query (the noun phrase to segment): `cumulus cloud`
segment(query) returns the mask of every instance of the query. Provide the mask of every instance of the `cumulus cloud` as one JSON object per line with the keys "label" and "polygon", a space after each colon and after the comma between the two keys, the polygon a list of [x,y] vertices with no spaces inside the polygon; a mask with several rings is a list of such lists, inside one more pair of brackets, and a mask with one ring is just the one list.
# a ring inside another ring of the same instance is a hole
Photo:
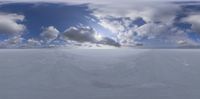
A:
{"label": "cumulus cloud", "polygon": [[97,43],[101,44],[110,45],[118,47],[122,46],[119,44],[119,43],[112,39],[107,37],[103,37],[102,40],[101,40]]}
{"label": "cumulus cloud", "polygon": [[82,27],[78,28],[74,27],[70,27],[70,28],[66,30],[63,34],[63,37],[66,39],[72,40],[80,42],[96,42],[96,39],[94,38],[96,33],[95,30],[89,27]]}
{"label": "cumulus cloud", "polygon": [[146,37],[149,39],[157,38],[155,37],[162,34],[170,34],[172,32],[173,28],[171,25],[163,24],[150,23],[146,23],[148,24],[145,24],[135,29],[135,31],[137,34],[137,36]]}
{"label": "cumulus cloud", "polygon": [[[137,45],[138,41],[138,38],[144,38],[153,39],[157,37],[158,36],[163,35],[168,36],[169,33],[169,37],[172,33],[174,34],[179,33],[179,29],[178,31],[175,25],[174,27],[175,18],[177,17],[177,12],[181,11],[181,9],[180,5],[174,3],[166,2],[165,3],[161,2],[156,2],[158,3],[152,2],[143,3],[141,2],[135,2],[135,3],[116,5],[105,4],[103,5],[97,5],[93,4],[88,7],[93,11],[92,15],[96,17],[99,21],[99,23],[102,27],[106,28],[116,35],[117,38],[121,45]],[[135,21],[139,21],[142,22],[143,20],[143,23],[137,24],[139,23]]]}
{"label": "cumulus cloud", "polygon": [[[185,33],[188,31],[184,31],[176,28],[171,29],[173,30],[168,30],[172,32],[167,34],[171,34],[167,36],[164,36],[168,38],[166,40],[172,44],[170,45],[174,45],[175,47],[186,46],[190,47],[191,46],[199,46],[199,43],[192,39],[188,36],[188,33]],[[161,38],[161,40],[165,40],[163,39]]]}
{"label": "cumulus cloud", "polygon": [[188,17],[182,19],[183,22],[186,22],[191,24],[192,26],[192,30],[198,33],[200,33],[200,22],[199,17],[200,19],[200,14],[191,14],[193,15],[189,15]]}
{"label": "cumulus cloud", "polygon": [[195,47],[199,46],[199,43],[192,41],[194,40],[187,39],[183,39],[181,40],[177,40],[177,42],[175,43],[177,43],[179,47]]}
{"label": "cumulus cloud", "polygon": [[[88,27],[84,27],[84,25],[75,27],[71,27],[67,29],[62,33],[53,26],[45,27],[40,35],[45,42],[44,44],[48,45],[53,44],[54,41],[62,39],[61,41],[64,39],[67,43],[73,41],[71,42],[76,42],[76,45],[81,45],[85,43],[100,44],[115,46],[141,46],[145,45],[145,41],[143,44],[143,40],[148,42],[149,40],[156,39],[160,39],[160,41],[174,43],[179,45],[188,44],[193,44],[194,42],[188,37],[186,31],[184,29],[182,30],[176,25],[178,14],[183,11],[182,4],[171,2],[137,2],[133,2],[129,0],[115,0],[115,2],[112,0],[107,2],[103,0],[99,1],[97,0],[93,1],[93,0],[86,1],[82,0],[78,0],[77,3],[81,3],[85,2],[90,3],[86,5],[91,12],[91,17],[83,16],[90,20],[94,22],[99,22],[94,27],[98,27],[106,29],[106,33],[110,31],[113,34],[107,34],[113,37],[105,37],[96,32],[94,28]],[[16,14],[8,14],[4,13],[0,15],[0,19],[1,17],[6,20],[5,22],[0,20],[0,33],[7,34],[20,34],[26,27],[20,23],[24,21],[24,16]],[[199,30],[200,22],[197,20],[200,16],[199,14],[191,14],[181,20],[181,22],[186,22],[191,24],[192,26],[191,28],[196,32],[200,33],[200,28]],[[39,45],[38,40],[30,39],[26,42],[32,45]],[[54,2],[59,2],[58,0]]]}
{"label": "cumulus cloud", "polygon": [[76,41],[82,43],[84,43],[88,42],[98,44],[103,44],[108,45],[115,46],[119,47],[121,45],[112,39],[107,37],[104,37],[97,33],[93,28],[89,27],[71,27],[67,29],[62,35],[62,36],[65,40],[69,40]]}
{"label": "cumulus cloud", "polygon": [[17,48],[21,47],[21,46],[23,43],[24,38],[22,38],[22,37],[18,35],[19,36],[14,36],[9,38],[5,40],[0,42],[0,48]]}
{"label": "cumulus cloud", "polygon": [[106,18],[110,17],[119,18],[129,18],[133,20],[139,17],[143,18],[144,20],[148,22],[151,21],[157,21],[166,22],[166,23],[172,20],[176,17],[176,12],[180,10],[181,9],[180,6],[177,5],[172,3],[166,2],[165,3],[159,2],[149,2],[145,3],[141,2],[138,2],[134,3],[127,4],[115,5],[107,4],[103,5],[90,5],[89,7],[94,10],[94,11],[93,15],[99,18]]}
{"label": "cumulus cloud", "polygon": [[14,45],[21,44],[24,39],[20,36],[15,36],[13,37],[12,37],[4,41],[5,42],[9,45]]}
{"label": "cumulus cloud", "polygon": [[31,47],[40,46],[41,46],[41,42],[37,40],[33,39],[28,39],[27,41],[27,45]]}
{"label": "cumulus cloud", "polygon": [[15,35],[22,34],[26,28],[25,25],[24,25],[18,22],[23,22],[25,17],[22,15],[14,14],[4,13],[0,13],[0,20],[1,18],[0,23],[0,34],[13,35]]}
{"label": "cumulus cloud", "polygon": [[37,40],[33,39],[32,38],[27,40],[20,36],[14,36],[12,37],[11,37],[5,40],[0,42],[0,48],[35,48],[42,47],[42,42]]}
{"label": "cumulus cloud", "polygon": [[43,32],[39,35],[41,35],[41,37],[45,38],[43,39],[49,43],[57,38],[60,32],[53,26],[49,26],[49,27],[44,28]]}
{"label": "cumulus cloud", "polygon": [[177,44],[182,45],[186,45],[187,43],[188,42],[184,40],[181,40],[177,41]]}

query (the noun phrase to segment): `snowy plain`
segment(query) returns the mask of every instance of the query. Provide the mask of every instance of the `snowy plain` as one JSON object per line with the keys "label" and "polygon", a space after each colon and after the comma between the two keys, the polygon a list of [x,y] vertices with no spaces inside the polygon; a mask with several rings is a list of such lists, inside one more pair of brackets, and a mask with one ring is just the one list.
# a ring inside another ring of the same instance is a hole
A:
{"label": "snowy plain", "polygon": [[0,99],[200,99],[200,50],[188,49],[98,49],[27,49],[7,49],[3,50],[0,50]]}

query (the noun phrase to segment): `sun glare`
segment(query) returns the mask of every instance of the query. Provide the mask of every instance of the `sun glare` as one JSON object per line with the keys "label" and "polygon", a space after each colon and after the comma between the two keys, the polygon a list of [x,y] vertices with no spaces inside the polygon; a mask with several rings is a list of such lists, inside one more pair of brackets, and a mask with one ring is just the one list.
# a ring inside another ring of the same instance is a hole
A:
{"label": "sun glare", "polygon": [[98,34],[95,35],[96,40],[101,41],[103,39],[102,35]]}

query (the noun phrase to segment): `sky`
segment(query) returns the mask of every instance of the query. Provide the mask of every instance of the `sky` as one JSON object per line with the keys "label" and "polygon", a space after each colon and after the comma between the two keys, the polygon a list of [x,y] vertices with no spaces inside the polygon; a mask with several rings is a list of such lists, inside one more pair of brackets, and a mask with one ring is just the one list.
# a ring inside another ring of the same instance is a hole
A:
{"label": "sky", "polygon": [[132,48],[200,48],[200,2],[196,1],[186,1],[176,0],[178,1],[154,0],[147,1],[127,0],[77,0],[72,1],[70,0],[35,0],[34,2],[29,0],[20,0],[16,1],[12,0],[0,0],[0,48],[46,48],[69,47],[93,48],[91,47],[104,48],[110,47],[117,48],[129,47]]}

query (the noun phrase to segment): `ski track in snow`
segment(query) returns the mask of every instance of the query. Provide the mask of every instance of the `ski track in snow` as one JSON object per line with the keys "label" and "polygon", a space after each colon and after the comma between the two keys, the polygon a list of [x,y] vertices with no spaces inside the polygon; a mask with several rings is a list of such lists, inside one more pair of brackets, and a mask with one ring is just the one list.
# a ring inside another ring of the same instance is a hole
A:
{"label": "ski track in snow", "polygon": [[102,50],[88,49],[32,49],[17,50],[11,49],[9,50],[0,50],[0,99],[199,99],[200,97],[200,51],[198,50],[164,49],[149,50],[145,49],[106,49]]}

